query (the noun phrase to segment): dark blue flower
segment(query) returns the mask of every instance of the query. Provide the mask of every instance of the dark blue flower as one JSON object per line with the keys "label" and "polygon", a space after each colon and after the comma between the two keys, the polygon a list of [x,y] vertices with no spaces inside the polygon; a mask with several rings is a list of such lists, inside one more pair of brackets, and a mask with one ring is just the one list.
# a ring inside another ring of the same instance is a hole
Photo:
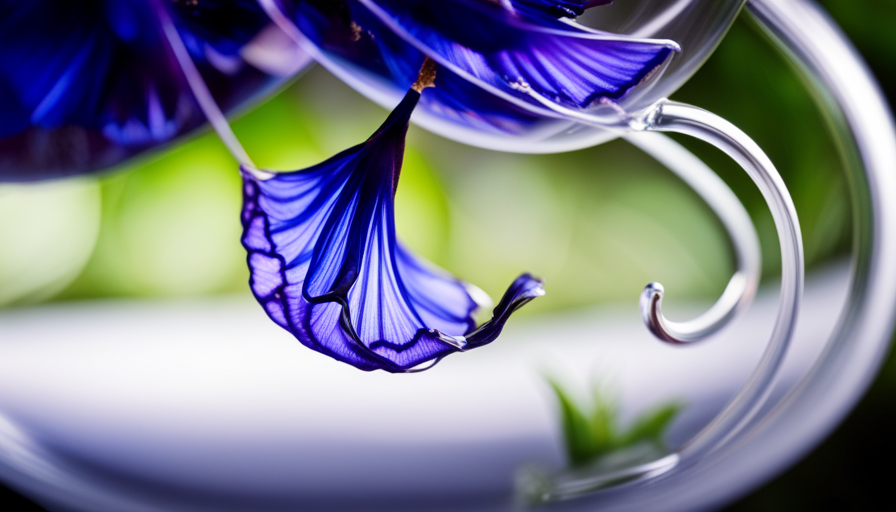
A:
{"label": "dark blue flower", "polygon": [[239,51],[269,24],[269,20],[254,0],[34,0],[26,1],[0,0],[0,141],[0,181],[29,181],[85,172],[108,167],[142,151],[160,145],[201,125],[205,121],[163,36],[159,19],[159,9],[166,9],[220,106],[228,111],[275,83],[270,76],[244,64]]}
{"label": "dark blue flower", "polygon": [[530,13],[540,13],[553,18],[575,18],[582,15],[586,9],[596,6],[610,4],[613,0],[524,0],[511,0],[511,4],[515,9],[522,10],[529,10]]}
{"label": "dark blue flower", "polygon": [[[272,18],[284,22],[279,8],[291,13],[297,40],[306,39],[317,58],[346,81],[371,94],[385,104],[399,91],[428,77],[437,86],[421,98],[417,87],[406,93],[389,118],[367,142],[350,149],[317,166],[296,172],[267,175],[245,167],[244,245],[248,249],[252,291],[272,319],[311,348],[365,370],[409,371],[453,353],[486,344],[498,335],[511,312],[543,292],[540,281],[527,274],[515,280],[488,322],[476,329],[472,313],[478,306],[468,285],[417,259],[396,241],[393,210],[407,127],[412,112],[420,101],[423,113],[478,132],[523,135],[544,120],[564,119],[566,110],[582,111],[623,101],[634,89],[647,87],[678,48],[673,42],[623,38],[582,28],[567,20],[597,1],[479,0],[286,0],[278,5],[262,0]],[[438,74],[426,75],[437,66]]]}
{"label": "dark blue flower", "polygon": [[[316,53],[315,57],[343,80],[382,104],[395,104],[427,55],[441,65],[436,91],[423,97],[417,118],[426,127],[444,135],[478,145],[484,137],[494,139],[542,138],[571,130],[568,111],[591,111],[608,103],[625,105],[635,91],[647,91],[679,48],[673,41],[637,39],[601,32],[581,26],[570,20],[587,8],[608,2],[577,0],[277,0]],[[261,0],[267,7],[275,0]]]}
{"label": "dark blue flower", "polygon": [[493,312],[494,318],[477,328],[472,316],[478,306],[475,289],[416,256],[396,240],[394,218],[394,198],[401,169],[405,137],[410,117],[421,95],[412,88],[384,123],[367,141],[347,150],[318,165],[298,171],[265,176],[251,169],[244,169],[243,243],[248,252],[252,291],[270,317],[308,347],[364,370],[409,371],[453,353],[478,347],[495,340],[512,312],[543,292],[540,281],[527,274],[516,279]]}

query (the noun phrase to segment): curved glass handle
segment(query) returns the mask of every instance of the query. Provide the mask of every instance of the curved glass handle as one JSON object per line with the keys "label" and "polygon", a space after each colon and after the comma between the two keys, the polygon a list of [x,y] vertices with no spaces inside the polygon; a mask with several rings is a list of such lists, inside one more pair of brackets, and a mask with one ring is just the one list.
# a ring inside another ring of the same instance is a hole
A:
{"label": "curved glass handle", "polygon": [[797,215],[791,198],[783,181],[772,163],[755,142],[733,124],[712,113],[690,105],[665,100],[656,104],[644,119],[646,130],[686,134],[709,143],[726,153],[744,169],[756,184],[770,208],[777,229],[781,251],[782,281],[781,292],[775,324],[770,339],[759,363],[746,383],[718,416],[678,452],[681,461],[697,458],[713,450],[738,432],[760,408],[768,396],[793,335],[802,295],[804,276],[804,259],[802,241]]}
{"label": "curved glass handle", "polygon": [[623,138],[651,156],[677,175],[702,198],[718,217],[729,234],[736,255],[737,269],[722,295],[710,309],[696,319],[684,322],[671,322],[662,315],[663,286],[656,282],[648,284],[642,293],[640,302],[642,318],[650,331],[659,339],[673,344],[685,344],[705,339],[718,331],[749,306],[755,296],[761,274],[761,253],[757,234],[748,213],[730,188],[705,163],[672,139],[661,134],[641,131],[628,133]]}
{"label": "curved glass handle", "polygon": [[660,308],[663,288],[656,283],[649,284],[642,295],[642,312],[651,331],[665,341],[682,344],[717,331],[751,301],[758,280],[759,264],[758,244],[751,222],[734,194],[706,165],[672,140],[653,132],[668,132],[685,134],[709,143],[726,153],[744,169],[756,184],[770,208],[778,232],[782,255],[782,287],[774,329],[761,359],[747,381],[723,410],[708,425],[674,453],[655,461],[611,472],[595,474],[572,474],[556,482],[540,496],[542,500],[565,499],[635,480],[649,479],[690,466],[723,445],[749,424],[768,398],[793,336],[802,296],[804,276],[803,250],[799,224],[794,206],[786,187],[773,164],[755,142],[731,123],[714,114],[696,107],[662,99],[640,117],[629,119],[630,131],[621,135],[666,165],[693,186],[719,216],[731,235],[738,257],[738,270],[721,297],[711,309],[695,320],[676,324],[663,319]]}
{"label": "curved glass handle", "polygon": [[[841,155],[853,198],[854,238],[850,293],[836,326],[812,369],[768,412],[753,414],[764,399],[760,384],[774,377],[775,369],[770,366],[785,347],[774,348],[789,322],[783,316],[796,316],[803,273],[798,224],[778,217],[793,217],[793,210],[779,177],[759,178],[765,197],[787,208],[772,207],[780,237],[792,239],[793,243],[782,243],[784,282],[775,335],[757,371],[720,416],[678,452],[661,460],[612,474],[582,475],[551,488],[548,499],[572,497],[631,480],[639,480],[621,492],[581,503],[583,507],[596,506],[612,510],[657,509],[684,510],[721,507],[731,496],[747,491],[794,462],[833,430],[869,385],[889,346],[893,330],[896,290],[896,176],[896,124],[879,86],[855,49],[822,8],[811,0],[748,0],[747,9],[805,79],[826,118]],[[631,128],[685,133],[715,144],[727,152],[756,149],[743,134],[731,138],[731,126],[709,113],[686,105],[661,102],[661,118],[654,126],[640,127],[633,123]],[[785,310],[788,301],[794,310],[790,315]],[[692,465],[700,459],[702,467]],[[795,228],[788,233],[786,224]]]}

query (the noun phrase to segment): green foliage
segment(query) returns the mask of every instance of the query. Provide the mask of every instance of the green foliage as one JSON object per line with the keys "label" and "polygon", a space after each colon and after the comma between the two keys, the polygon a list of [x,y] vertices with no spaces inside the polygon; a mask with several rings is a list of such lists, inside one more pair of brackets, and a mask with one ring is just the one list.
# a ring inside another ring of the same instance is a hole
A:
{"label": "green foliage", "polygon": [[618,451],[643,443],[649,444],[661,451],[665,451],[664,436],[670,424],[683,407],[678,403],[667,404],[647,412],[638,418],[627,428],[621,427],[619,419],[619,406],[598,384],[592,387],[589,403],[580,403],[573,398],[571,392],[552,378],[546,378],[559,404],[565,447],[570,465],[576,467],[588,465]]}

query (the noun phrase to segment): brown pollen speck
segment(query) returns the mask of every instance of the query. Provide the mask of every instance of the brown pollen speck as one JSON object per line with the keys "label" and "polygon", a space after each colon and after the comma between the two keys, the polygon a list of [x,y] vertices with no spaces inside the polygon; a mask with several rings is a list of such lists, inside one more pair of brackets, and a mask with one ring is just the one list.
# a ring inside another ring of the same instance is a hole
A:
{"label": "brown pollen speck", "polygon": [[352,33],[351,41],[356,42],[360,41],[363,30],[361,26],[359,26],[356,22],[352,21],[350,26]]}
{"label": "brown pollen speck", "polygon": [[411,88],[420,93],[426,88],[431,87],[435,87],[434,80],[436,79],[437,63],[427,56],[425,59],[418,75],[417,81],[413,84]]}

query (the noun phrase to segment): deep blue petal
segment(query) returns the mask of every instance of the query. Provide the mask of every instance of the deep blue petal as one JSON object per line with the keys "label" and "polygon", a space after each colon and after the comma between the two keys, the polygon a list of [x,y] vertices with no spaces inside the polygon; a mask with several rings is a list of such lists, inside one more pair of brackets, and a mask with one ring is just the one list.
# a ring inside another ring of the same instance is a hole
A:
{"label": "deep blue petal", "polygon": [[[323,53],[323,64],[357,87],[375,87],[379,84],[400,95],[413,83],[424,59],[424,54],[395,34],[365,8],[357,3],[323,0],[316,2],[298,2],[292,11],[295,22],[304,35]],[[518,135],[527,133],[533,125],[544,122],[544,118],[514,103],[502,99],[444,67],[438,71],[436,80],[437,86],[422,97],[419,112],[485,133]]]}
{"label": "deep blue petal", "polygon": [[538,24],[519,16],[499,5],[475,0],[454,0],[450,2],[433,2],[425,0],[360,0],[391,29],[446,67],[497,92],[535,102],[517,90],[519,85],[526,84],[548,101],[579,109],[586,108],[599,99],[619,100],[635,87],[642,84],[668,61],[678,47],[670,41],[636,40],[601,33],[558,21],[546,25]]}
{"label": "deep blue petal", "polygon": [[235,58],[243,47],[270,21],[256,0],[211,0],[191,1],[187,0],[173,3],[171,9],[175,21],[184,38],[196,42],[192,45],[188,44],[195,58],[201,61],[207,58],[209,49],[206,45],[219,54]]}
{"label": "deep blue petal", "polygon": [[437,267],[415,255],[399,243],[396,247],[396,267],[405,285],[409,300],[414,304],[416,310],[424,324],[430,328],[436,329],[444,333],[466,333],[472,331],[476,326],[471,314],[479,307],[470,294],[470,286]]}
{"label": "deep blue petal", "polygon": [[242,219],[253,293],[273,320],[293,334],[308,347],[364,370],[380,369],[400,373],[467,347],[466,333],[474,333],[477,347],[494,340],[511,313],[533,292],[529,290],[507,292],[514,297],[501,302],[494,319],[477,330],[472,316],[477,307],[468,285],[413,255],[396,241],[394,218],[394,199],[404,151],[404,141],[410,116],[420,96],[412,89],[372,138],[318,165],[299,171],[277,174],[269,179],[258,179],[245,171],[245,202]]}
{"label": "deep blue petal", "polygon": [[[23,131],[30,125],[30,113],[20,102],[9,102],[3,102],[0,108],[0,138]],[[14,86],[4,76],[0,75],[0,98],[12,98],[16,93]]]}
{"label": "deep blue petal", "polygon": [[[394,104],[412,82],[426,52],[444,64],[439,67],[435,90],[423,96],[416,121],[436,133],[476,145],[517,150],[525,139],[535,142],[565,135],[564,141],[591,137],[551,103],[578,110],[601,98],[618,99],[641,83],[648,88],[649,77],[656,77],[676,45],[666,41],[637,41],[581,28],[557,19],[557,5],[567,3],[536,0],[512,2],[511,13],[503,6],[477,0],[472,8],[466,0],[445,0],[438,2],[415,0],[372,2],[353,0],[280,0],[301,31],[319,51],[318,60],[340,78],[381,105]],[[396,25],[391,9],[394,5],[397,12],[422,9],[424,14],[412,23],[449,40],[447,51],[455,57],[465,57],[463,47],[453,54],[460,42],[476,46],[480,60],[455,59],[457,66]],[[541,96],[536,98],[515,88],[520,76]],[[593,2],[570,1],[568,5],[589,7]],[[471,74],[470,70],[477,62],[484,65]],[[545,50],[537,47],[540,40],[545,40]],[[480,16],[466,16],[471,8]],[[493,51],[485,61],[485,48]],[[378,17],[367,6],[380,10]],[[504,54],[499,48],[511,48]],[[622,68],[621,77],[615,68]]]}
{"label": "deep blue petal", "polygon": [[511,4],[517,10],[533,14],[540,14],[556,18],[574,18],[582,15],[586,9],[596,6],[609,4],[613,0],[510,0]]}
{"label": "deep blue petal", "polygon": [[[0,1],[0,91],[3,95],[0,117],[0,181],[30,181],[95,170],[112,165],[132,155],[168,141],[204,123],[204,117],[196,105],[176,63],[161,36],[153,0],[74,2],[62,0],[34,0],[27,2]],[[268,23],[255,2],[244,0],[237,2],[204,1],[199,3],[162,1],[159,5],[169,5],[176,25],[193,53],[215,96],[223,108],[229,110],[272,83],[272,79],[246,66],[219,71],[220,60],[233,55]]]}
{"label": "deep blue petal", "polygon": [[523,274],[515,280],[505,293],[498,305],[493,309],[493,318],[466,336],[470,348],[475,348],[491,342],[499,336],[503,329],[504,325],[511,314],[535,298],[545,295],[542,287],[543,281],[529,274]]}

